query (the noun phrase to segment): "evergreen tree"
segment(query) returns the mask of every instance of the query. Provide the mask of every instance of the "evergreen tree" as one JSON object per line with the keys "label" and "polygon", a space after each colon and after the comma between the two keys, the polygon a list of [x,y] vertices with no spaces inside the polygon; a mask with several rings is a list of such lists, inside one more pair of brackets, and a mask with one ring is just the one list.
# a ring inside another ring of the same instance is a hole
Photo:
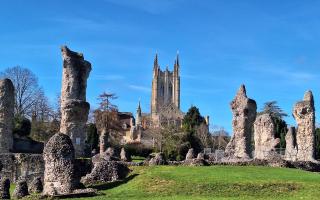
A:
{"label": "evergreen tree", "polygon": [[96,149],[97,151],[99,142],[99,137],[97,129],[95,124],[91,123],[87,125],[87,138],[86,142],[89,146],[90,144],[91,152],[94,149]]}
{"label": "evergreen tree", "polygon": [[202,117],[198,108],[194,106],[191,106],[191,107],[186,114],[183,120],[183,128],[185,133],[182,138],[181,144],[183,144],[180,150],[179,154],[186,155],[188,148],[186,147],[193,148],[196,154],[197,153],[201,152],[203,145],[200,140],[198,136],[197,138],[196,130],[199,126],[205,122],[205,120],[203,116]]}
{"label": "evergreen tree", "polygon": [[280,138],[280,143],[278,147],[283,148],[285,148],[285,137],[288,130],[287,127],[287,125],[283,118],[287,116],[289,116],[278,106],[276,101],[271,101],[265,103],[263,108],[261,112],[257,114],[262,114],[269,113],[275,125],[275,136],[276,138]]}

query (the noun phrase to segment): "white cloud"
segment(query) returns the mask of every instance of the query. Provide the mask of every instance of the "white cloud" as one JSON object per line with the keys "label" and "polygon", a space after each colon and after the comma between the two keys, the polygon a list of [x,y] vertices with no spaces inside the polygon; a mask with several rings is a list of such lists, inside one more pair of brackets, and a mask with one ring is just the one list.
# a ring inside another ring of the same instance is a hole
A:
{"label": "white cloud", "polygon": [[181,0],[120,0],[105,0],[106,2],[121,6],[123,6],[133,8],[152,14],[159,14],[173,9],[177,7],[177,5],[181,3],[183,1]]}
{"label": "white cloud", "polygon": [[94,75],[90,77],[90,79],[94,80],[98,80],[113,81],[119,80],[123,80],[126,78],[122,75],[118,75],[114,74],[116,75]]}
{"label": "white cloud", "polygon": [[130,85],[128,86],[130,89],[137,90],[145,92],[151,92],[151,88],[149,87],[138,85]]}
{"label": "white cloud", "polygon": [[265,66],[261,66],[259,67],[249,67],[245,68],[245,70],[254,72],[262,74],[264,74],[267,76],[274,76],[279,77],[283,80],[293,81],[298,82],[305,82],[313,80],[317,78],[317,76],[316,74],[301,70],[294,70],[279,66],[280,67]]}

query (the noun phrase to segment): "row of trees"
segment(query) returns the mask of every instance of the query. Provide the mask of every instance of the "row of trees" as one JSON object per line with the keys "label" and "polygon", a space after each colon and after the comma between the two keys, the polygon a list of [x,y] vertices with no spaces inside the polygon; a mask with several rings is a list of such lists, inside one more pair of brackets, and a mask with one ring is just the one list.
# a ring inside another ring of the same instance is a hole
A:
{"label": "row of trees", "polygon": [[14,124],[15,126],[13,132],[15,137],[26,138],[31,137],[36,140],[41,141],[45,141],[52,135],[56,132],[59,127],[58,123],[60,115],[59,107],[54,108],[50,103],[43,90],[39,85],[38,80],[35,74],[31,71],[29,69],[18,66],[6,69],[0,73],[0,79],[8,78],[12,81],[15,88],[14,120]]}

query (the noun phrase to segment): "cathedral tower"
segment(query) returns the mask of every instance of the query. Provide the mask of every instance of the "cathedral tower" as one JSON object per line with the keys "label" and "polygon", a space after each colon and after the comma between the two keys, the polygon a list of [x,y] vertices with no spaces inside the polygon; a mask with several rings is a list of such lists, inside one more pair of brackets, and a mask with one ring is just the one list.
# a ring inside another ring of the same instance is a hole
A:
{"label": "cathedral tower", "polygon": [[178,53],[174,63],[174,67],[173,71],[169,71],[168,66],[165,71],[162,71],[158,63],[158,57],[157,53],[154,60],[153,75],[152,86],[151,109],[151,115],[153,119],[157,116],[161,108],[167,105],[173,104],[180,110],[180,70],[179,57]]}

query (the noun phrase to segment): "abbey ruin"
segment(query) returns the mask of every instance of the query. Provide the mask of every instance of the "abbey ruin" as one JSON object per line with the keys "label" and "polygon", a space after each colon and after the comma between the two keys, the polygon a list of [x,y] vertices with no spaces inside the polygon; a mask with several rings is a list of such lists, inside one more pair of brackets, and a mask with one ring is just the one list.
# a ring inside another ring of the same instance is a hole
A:
{"label": "abbey ruin", "polygon": [[[0,80],[0,131],[1,191],[0,195],[4,198],[10,197],[8,186],[11,182],[19,185],[13,195],[19,198],[30,194],[29,190],[33,193],[40,193],[44,196],[57,196],[87,194],[95,194],[97,190],[85,186],[124,179],[130,171],[129,166],[144,165],[148,166],[159,165],[183,165],[198,166],[223,164],[240,165],[262,165],[300,168],[312,171],[320,171],[320,164],[315,158],[315,111],[313,94],[310,90],[306,92],[302,101],[298,101],[293,108],[293,115],[297,123],[297,127],[290,127],[285,137],[286,143],[285,155],[281,155],[276,151],[276,147],[280,142],[275,133],[275,125],[271,115],[267,113],[257,113],[257,105],[256,101],[248,97],[245,86],[241,85],[230,105],[233,116],[232,121],[233,135],[224,152],[220,150],[210,155],[205,152],[195,153],[194,149],[189,149],[183,161],[166,160],[163,152],[158,152],[139,164],[132,162],[124,147],[118,154],[112,147],[105,148],[105,139],[100,137],[100,143],[104,148],[87,159],[80,159],[84,154],[84,143],[86,139],[85,131],[90,105],[86,100],[87,80],[91,70],[91,64],[85,60],[83,54],[74,52],[63,46],[61,50],[63,61],[63,67],[61,95],[61,120],[60,131],[54,134],[45,145],[43,154],[19,153],[12,153],[13,142],[12,136],[14,109],[14,87],[10,79]],[[140,129],[140,139],[142,131],[146,129],[145,121],[148,116],[154,126],[161,126],[161,122],[180,127],[184,114],[180,109],[180,70],[179,57],[176,58],[173,73],[167,69],[163,72],[158,64],[158,55],[154,61],[151,106],[151,113],[147,116],[142,114],[139,102],[135,124],[133,122],[133,116],[126,119],[135,129],[130,132],[130,138],[135,141],[138,137],[132,137]]]}

